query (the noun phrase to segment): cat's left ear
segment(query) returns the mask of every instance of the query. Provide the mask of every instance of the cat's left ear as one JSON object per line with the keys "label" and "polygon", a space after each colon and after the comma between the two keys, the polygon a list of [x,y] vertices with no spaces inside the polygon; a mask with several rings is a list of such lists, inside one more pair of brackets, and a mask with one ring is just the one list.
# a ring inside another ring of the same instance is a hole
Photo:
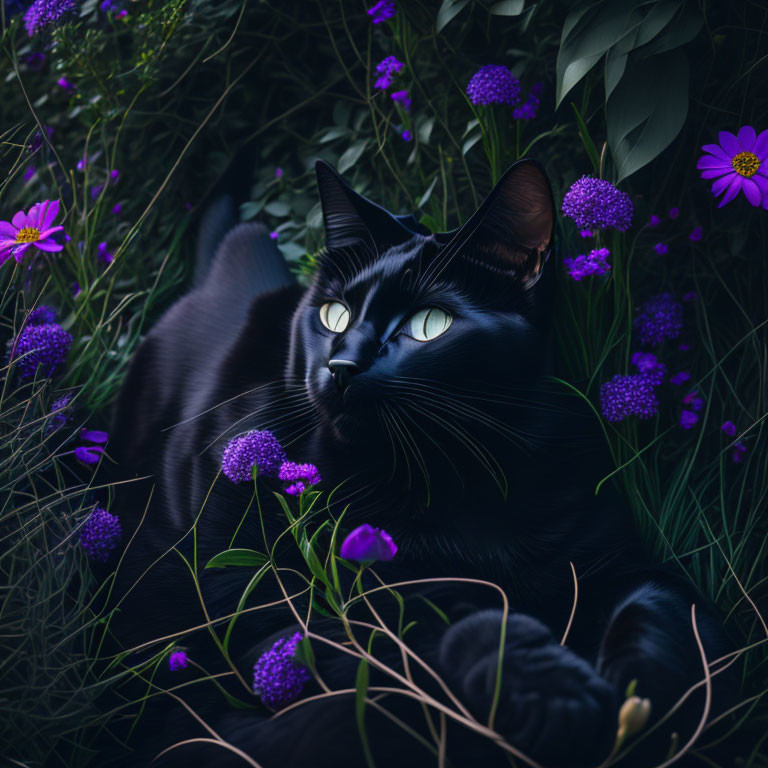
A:
{"label": "cat's left ear", "polygon": [[477,211],[445,247],[474,261],[482,261],[491,266],[509,271],[527,287],[537,281],[551,249],[554,231],[555,211],[551,187],[542,166],[533,159],[525,159],[517,162],[507,170]]}
{"label": "cat's left ear", "polygon": [[351,246],[364,241],[376,250],[403,243],[412,238],[419,225],[413,219],[413,226],[409,226],[411,217],[395,217],[383,208],[359,194],[328,164],[323,161],[317,161],[315,168],[325,227],[326,245],[329,249]]}

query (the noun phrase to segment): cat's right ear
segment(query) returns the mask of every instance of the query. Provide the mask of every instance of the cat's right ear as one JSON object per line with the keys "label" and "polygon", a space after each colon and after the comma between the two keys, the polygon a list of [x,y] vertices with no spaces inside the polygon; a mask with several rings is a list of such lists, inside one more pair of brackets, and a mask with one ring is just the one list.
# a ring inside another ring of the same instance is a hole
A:
{"label": "cat's right ear", "polygon": [[364,242],[376,250],[405,242],[413,236],[413,232],[402,225],[388,211],[355,192],[330,165],[318,159],[315,166],[316,175],[326,234],[326,247],[330,249],[352,246]]}

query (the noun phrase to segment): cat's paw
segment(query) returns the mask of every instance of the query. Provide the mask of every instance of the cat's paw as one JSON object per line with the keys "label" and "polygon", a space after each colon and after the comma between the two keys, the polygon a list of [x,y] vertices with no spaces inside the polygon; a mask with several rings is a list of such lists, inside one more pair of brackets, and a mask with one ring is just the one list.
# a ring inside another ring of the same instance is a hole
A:
{"label": "cat's paw", "polygon": [[[525,614],[511,614],[508,618],[503,664],[502,687],[494,727],[515,747],[530,757],[547,765],[567,765],[571,768],[596,764],[609,752],[615,736],[617,700],[613,689],[588,662],[558,643],[542,623]],[[439,650],[439,663],[451,686],[479,720],[487,722],[496,682],[501,620],[501,611],[488,610],[472,614],[451,627],[442,639]]]}

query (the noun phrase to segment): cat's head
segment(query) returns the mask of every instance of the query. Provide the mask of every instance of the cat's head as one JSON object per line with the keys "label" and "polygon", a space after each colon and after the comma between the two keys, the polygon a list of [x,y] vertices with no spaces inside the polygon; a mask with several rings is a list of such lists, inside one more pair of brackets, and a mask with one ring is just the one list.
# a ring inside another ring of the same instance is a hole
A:
{"label": "cat's head", "polygon": [[545,366],[545,341],[551,317],[551,264],[546,261],[552,247],[555,212],[550,185],[539,163],[523,159],[506,172],[475,214],[457,231],[432,235],[409,217],[396,217],[355,192],[326,163],[319,162],[316,169],[325,225],[327,251],[321,259],[314,279],[293,319],[289,374],[302,379],[321,419],[337,440],[369,449],[414,439],[431,440],[447,446],[451,441],[445,430],[456,429],[456,436],[480,426],[485,412],[498,411],[490,402],[493,394],[520,402],[519,392],[532,391]]}

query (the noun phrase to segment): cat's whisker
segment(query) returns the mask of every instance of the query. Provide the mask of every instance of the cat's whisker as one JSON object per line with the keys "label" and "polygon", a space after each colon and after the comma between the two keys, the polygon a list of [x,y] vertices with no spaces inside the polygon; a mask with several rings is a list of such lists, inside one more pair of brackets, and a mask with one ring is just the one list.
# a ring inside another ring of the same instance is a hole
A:
{"label": "cat's whisker", "polygon": [[428,498],[430,493],[430,480],[428,470],[422,454],[408,427],[396,412],[391,415],[399,422],[400,429],[408,446],[411,451],[415,461],[423,476]]}

